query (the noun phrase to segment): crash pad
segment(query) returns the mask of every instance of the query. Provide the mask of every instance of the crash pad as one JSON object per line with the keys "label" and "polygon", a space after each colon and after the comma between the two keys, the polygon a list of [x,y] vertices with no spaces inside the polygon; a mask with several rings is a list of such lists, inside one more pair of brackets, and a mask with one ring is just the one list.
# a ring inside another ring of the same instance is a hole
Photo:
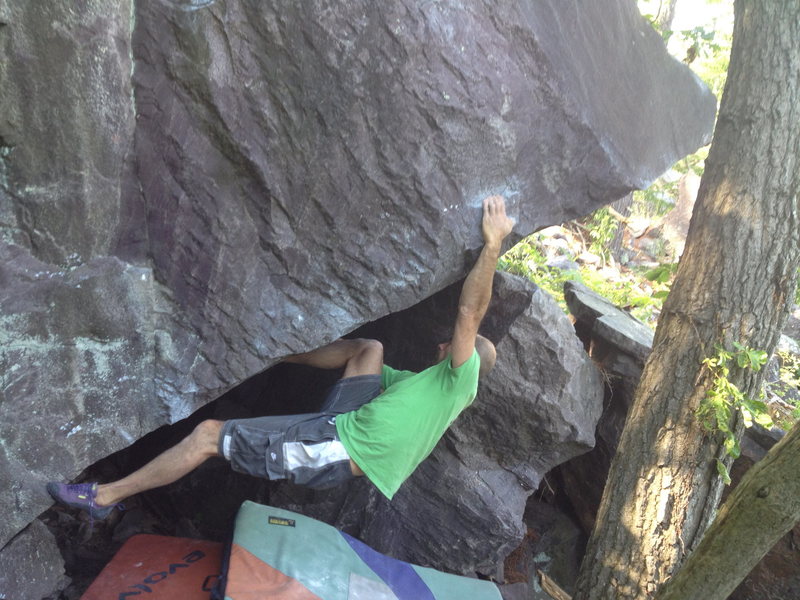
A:
{"label": "crash pad", "polygon": [[502,600],[497,586],[491,582],[444,572],[411,564],[382,554],[349,535],[317,520],[289,511],[247,501],[238,510],[231,542],[226,549],[220,581],[212,597],[218,600],[246,600],[251,599],[292,600]]}
{"label": "crash pad", "polygon": [[82,596],[80,600],[131,600],[145,597],[149,600],[207,600],[219,574],[223,544],[193,539],[144,534],[139,534],[128,539]]}

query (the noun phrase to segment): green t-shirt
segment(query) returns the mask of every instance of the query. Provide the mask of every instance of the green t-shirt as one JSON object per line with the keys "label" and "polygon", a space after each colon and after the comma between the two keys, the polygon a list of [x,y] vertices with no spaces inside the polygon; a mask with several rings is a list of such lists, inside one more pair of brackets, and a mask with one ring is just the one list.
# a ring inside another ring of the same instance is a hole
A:
{"label": "green t-shirt", "polygon": [[387,498],[391,499],[402,483],[431,452],[446,430],[464,408],[471,404],[476,395],[480,362],[477,352],[456,369],[452,369],[450,357],[419,373],[399,371],[384,365],[382,373],[382,394],[357,410],[337,416],[336,427],[340,438],[350,456],[366,475]]}

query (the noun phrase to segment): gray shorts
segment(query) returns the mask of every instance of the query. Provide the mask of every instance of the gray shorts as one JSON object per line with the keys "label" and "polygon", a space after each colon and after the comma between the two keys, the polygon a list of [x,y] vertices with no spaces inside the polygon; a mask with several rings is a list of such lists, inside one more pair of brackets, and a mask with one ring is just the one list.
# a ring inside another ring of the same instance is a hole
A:
{"label": "gray shorts", "polygon": [[340,380],[332,387],[319,413],[230,420],[223,425],[218,443],[220,454],[229,460],[235,471],[273,480],[287,479],[297,484],[318,489],[333,487],[353,477],[348,453],[339,439],[335,424],[336,415],[355,410],[380,394],[381,377],[377,375],[363,375]]}

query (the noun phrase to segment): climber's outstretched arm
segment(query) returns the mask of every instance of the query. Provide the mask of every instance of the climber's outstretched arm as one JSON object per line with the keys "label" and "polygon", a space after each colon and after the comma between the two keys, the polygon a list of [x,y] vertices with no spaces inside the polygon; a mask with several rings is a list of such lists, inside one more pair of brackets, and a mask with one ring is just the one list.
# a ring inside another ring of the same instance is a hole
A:
{"label": "climber's outstretched arm", "polygon": [[506,215],[504,197],[495,195],[485,198],[483,202],[483,213],[482,226],[484,245],[477,261],[465,280],[459,302],[459,306],[450,350],[452,367],[456,368],[468,360],[473,352],[479,327],[491,300],[493,279],[503,240],[512,230],[514,221]]}

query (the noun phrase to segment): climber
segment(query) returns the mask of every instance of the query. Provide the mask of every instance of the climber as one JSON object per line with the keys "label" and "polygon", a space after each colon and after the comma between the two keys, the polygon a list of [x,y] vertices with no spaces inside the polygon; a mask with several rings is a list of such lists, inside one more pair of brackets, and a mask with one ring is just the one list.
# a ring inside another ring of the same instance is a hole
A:
{"label": "climber", "polygon": [[493,276],[504,238],[510,233],[514,222],[506,215],[505,202],[502,196],[490,196],[483,200],[482,231],[485,245],[463,285],[452,340],[439,345],[436,364],[418,373],[395,370],[383,364],[383,347],[377,340],[341,339],[311,352],[289,356],[284,361],[326,369],[345,368],[342,377],[332,388],[318,413],[284,416],[271,416],[225,421],[207,420],[199,424],[191,434],[135,472],[115,482],[72,484],[49,482],[46,489],[58,503],[86,511],[94,519],[104,519],[121,500],[140,492],[172,483],[215,455],[225,457],[235,471],[272,479],[284,479],[313,488],[327,488],[364,474],[389,500],[422,460],[427,457],[452,421],[475,399],[479,377],[491,371],[497,356],[492,342],[477,333],[491,297]]}

